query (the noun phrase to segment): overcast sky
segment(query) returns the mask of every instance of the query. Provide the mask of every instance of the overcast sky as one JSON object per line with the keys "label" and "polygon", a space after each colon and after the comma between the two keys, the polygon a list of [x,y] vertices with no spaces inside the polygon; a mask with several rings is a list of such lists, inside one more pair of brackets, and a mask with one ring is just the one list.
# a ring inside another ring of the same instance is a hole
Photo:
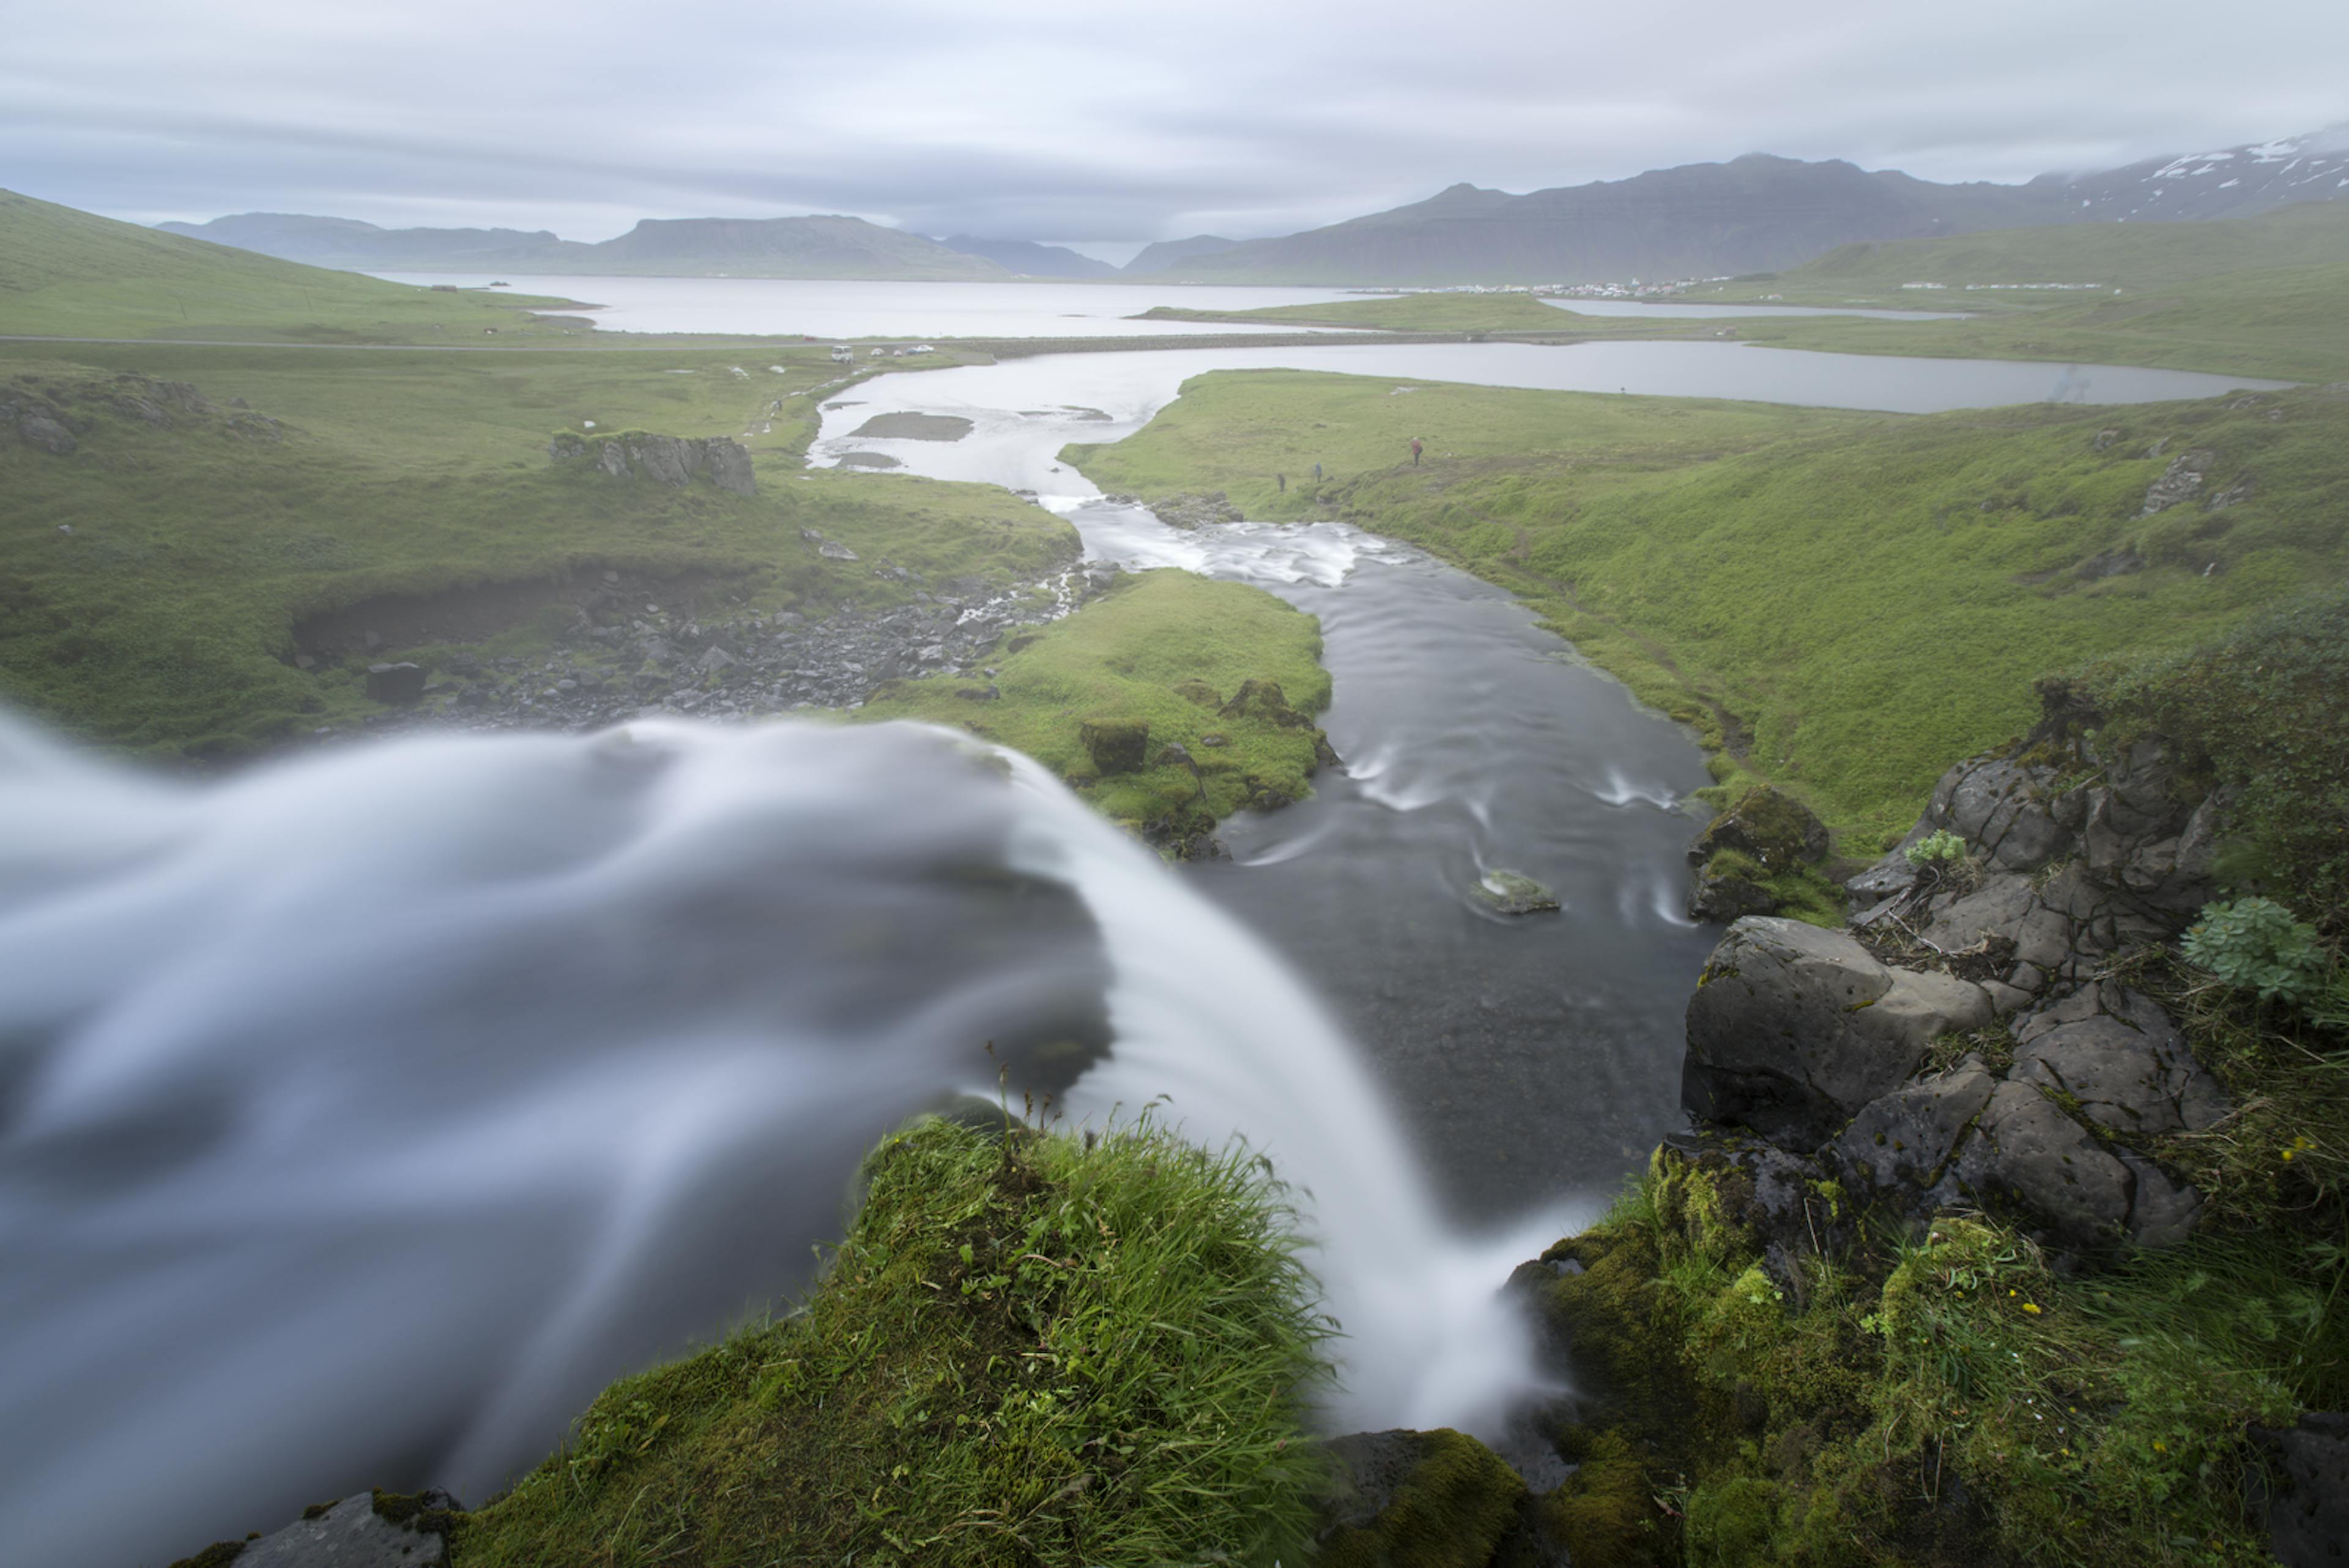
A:
{"label": "overcast sky", "polygon": [[0,185],[140,223],[261,210],[353,216],[386,224],[506,224],[598,241],[642,218],[846,212],[934,235],[957,232],[1089,244],[1113,256],[1156,237],[1277,234],[1420,198],[1458,180],[1519,192],[1759,151],[1901,169],[1925,178],[2007,181],[2263,140],[2349,120],[2349,3],[2282,0],[2236,13],[2205,0],[1981,0],[1961,8],[1857,0],[1630,0],[1602,6],[1576,0],[866,0],[815,7],[794,0],[117,0],[91,7],[0,0]]}

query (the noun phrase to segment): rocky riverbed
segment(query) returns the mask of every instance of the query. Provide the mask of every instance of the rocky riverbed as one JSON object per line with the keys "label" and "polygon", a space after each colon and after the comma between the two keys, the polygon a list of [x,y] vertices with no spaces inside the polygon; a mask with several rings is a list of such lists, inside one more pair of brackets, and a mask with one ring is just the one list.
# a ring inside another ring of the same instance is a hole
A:
{"label": "rocky riverbed", "polygon": [[[878,569],[911,591],[912,602],[889,607],[840,607],[820,615],[730,606],[709,582],[607,569],[546,598],[542,613],[564,622],[544,653],[500,656],[458,644],[437,646],[411,659],[380,634],[351,629],[336,645],[298,657],[312,665],[327,659],[365,664],[369,693],[392,705],[363,722],[369,733],[440,727],[478,732],[524,729],[585,731],[661,713],[748,720],[792,711],[857,709],[885,680],[921,675],[989,677],[987,660],[1007,631],[1058,619],[1115,582],[1115,568],[1093,563],[999,589],[973,576],[930,584],[905,568]],[[846,546],[816,536],[807,541],[832,559],[855,560]],[[323,741],[346,731],[328,724],[314,733]]]}

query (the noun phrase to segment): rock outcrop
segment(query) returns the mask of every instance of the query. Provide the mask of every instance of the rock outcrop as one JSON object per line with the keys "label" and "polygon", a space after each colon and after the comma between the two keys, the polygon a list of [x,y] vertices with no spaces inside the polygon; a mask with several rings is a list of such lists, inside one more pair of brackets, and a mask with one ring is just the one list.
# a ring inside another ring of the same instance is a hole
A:
{"label": "rock outcrop", "polygon": [[1785,919],[1750,916],[1735,922],[1708,961],[1688,1009],[1682,1102],[1699,1119],[1747,1127],[1789,1148],[1812,1148],[1824,1142],[1868,1103],[1898,1088],[1920,1067],[1936,1035],[1988,1024],[1993,1003],[1980,986],[1946,975],[1893,968],[1879,961],[1851,936]]}
{"label": "rock outcrop", "polygon": [[[2158,1003],[2105,974],[2116,953],[2171,937],[2215,891],[2209,864],[2227,801],[2194,788],[2158,736],[2099,750],[2080,733],[2095,721],[2065,687],[2044,691],[2048,717],[2020,754],[1974,757],[1949,770],[1904,845],[1847,884],[1852,930],[1839,933],[1767,918],[1737,920],[1711,957],[1690,1004],[1682,1102],[1701,1122],[1751,1132],[1840,1180],[1854,1198],[1919,1222],[1951,1206],[2003,1211],[2055,1249],[2084,1252],[2122,1239],[2150,1246],[2178,1241],[2192,1230],[2202,1199],[2154,1158],[2160,1137],[2207,1130],[2228,1113],[2230,1101]],[[1911,862],[1904,850],[1937,833],[1955,834],[1971,851],[1963,860]],[[2003,1017],[2008,1026],[1976,1051],[1932,1061],[1935,1040],[1978,1031]]]}
{"label": "rock outcrop", "polygon": [[1790,877],[1798,877],[1825,860],[1831,846],[1827,828],[1809,809],[1775,789],[1765,786],[1751,790],[1710,822],[1689,850],[1689,862],[1698,869],[1686,907],[1692,919],[1722,923],[1750,915],[1777,914],[1787,905],[1785,892]]}
{"label": "rock outcrop", "polygon": [[29,378],[22,383],[0,384],[0,438],[12,433],[25,444],[52,456],[70,456],[109,420],[131,421],[148,431],[167,431],[191,425],[243,439],[276,441],[285,431],[277,420],[252,410],[239,399],[223,407],[210,402],[192,384],[159,380],[131,372],[100,378],[64,374]]}
{"label": "rock outcrop", "polygon": [[550,458],[558,463],[586,462],[613,480],[641,476],[672,487],[685,487],[696,477],[706,477],[714,486],[740,496],[755,495],[756,483],[749,452],[730,438],[694,439],[634,432],[585,438],[568,433],[557,435],[547,447]]}

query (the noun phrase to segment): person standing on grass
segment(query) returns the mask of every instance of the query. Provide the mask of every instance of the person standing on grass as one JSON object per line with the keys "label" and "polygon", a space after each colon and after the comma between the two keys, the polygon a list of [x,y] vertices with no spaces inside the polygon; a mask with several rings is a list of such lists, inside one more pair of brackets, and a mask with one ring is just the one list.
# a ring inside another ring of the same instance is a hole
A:
{"label": "person standing on grass", "polygon": [[1323,466],[1319,461],[1314,464],[1313,476],[1317,484],[1323,479]]}
{"label": "person standing on grass", "polygon": [[1410,448],[1412,454],[1413,466],[1420,466],[1423,450],[1423,443],[1420,438],[1414,436],[1410,442]]}
{"label": "person standing on grass", "polygon": [[1279,493],[1285,493],[1286,486],[1285,473],[1277,472],[1276,476],[1277,488]]}

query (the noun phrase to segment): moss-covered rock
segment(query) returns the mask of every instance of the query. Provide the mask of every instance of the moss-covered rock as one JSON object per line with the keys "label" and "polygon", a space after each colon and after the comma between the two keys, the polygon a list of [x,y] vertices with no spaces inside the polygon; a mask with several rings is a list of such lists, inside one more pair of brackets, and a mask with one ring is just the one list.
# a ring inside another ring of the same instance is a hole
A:
{"label": "moss-covered rock", "polygon": [[1841,896],[1819,867],[1831,848],[1828,830],[1807,807],[1767,785],[1748,789],[1703,829],[1689,851],[1690,862],[1699,869],[1687,903],[1690,917],[1708,922],[1726,923],[1747,915],[1785,914],[1829,926],[1841,922]]}
{"label": "moss-covered rock", "polygon": [[1830,847],[1829,833],[1818,817],[1802,804],[1767,785],[1747,790],[1729,809],[1712,819],[1688,851],[1692,864],[1701,865],[1722,850],[1734,850],[1751,858],[1770,874],[1824,860]]}
{"label": "moss-covered rock", "polygon": [[1139,772],[1145,766],[1150,726],[1146,722],[1128,719],[1103,718],[1085,721],[1081,727],[1080,738],[1100,775]]}
{"label": "moss-covered rock", "polygon": [[1176,694],[1195,706],[1210,710],[1219,709],[1225,701],[1216,687],[1201,680],[1185,680],[1175,684],[1172,689]]}
{"label": "moss-covered rock", "polygon": [[1244,680],[1232,698],[1217,710],[1219,717],[1254,719],[1285,728],[1310,728],[1310,720],[1290,704],[1279,682],[1268,679],[1251,678]]}
{"label": "moss-covered rock", "polygon": [[1317,1562],[1323,1568],[1488,1568],[1513,1532],[1519,1531],[1526,1488],[1508,1464],[1475,1438],[1446,1428],[1426,1432],[1397,1431],[1361,1434],[1336,1439],[1330,1448],[1346,1469],[1345,1483],[1326,1506],[1330,1521]]}

